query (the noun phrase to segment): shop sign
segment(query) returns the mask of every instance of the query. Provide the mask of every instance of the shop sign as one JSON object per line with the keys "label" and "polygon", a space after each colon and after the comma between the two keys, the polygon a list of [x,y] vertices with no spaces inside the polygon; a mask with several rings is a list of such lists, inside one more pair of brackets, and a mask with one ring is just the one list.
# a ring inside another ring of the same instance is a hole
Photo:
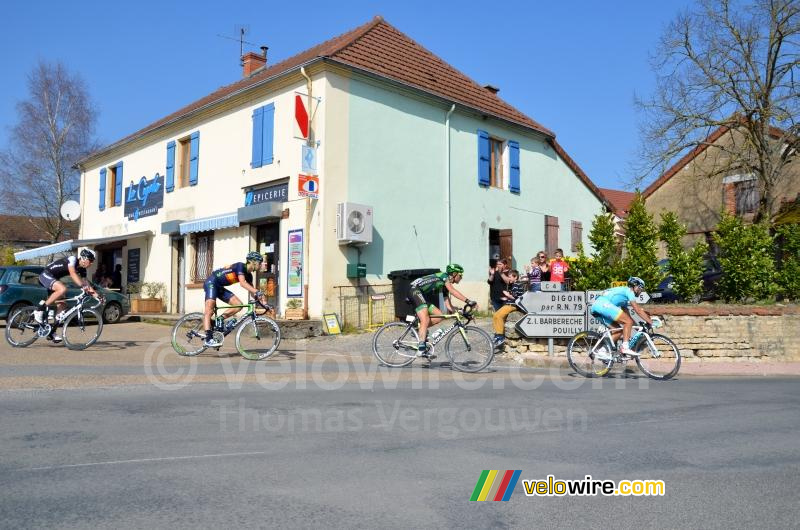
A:
{"label": "shop sign", "polygon": [[298,178],[298,194],[302,197],[307,197],[315,199],[318,199],[319,195],[319,178],[316,176],[300,174]]}
{"label": "shop sign", "polygon": [[157,214],[158,210],[163,207],[164,193],[164,178],[157,172],[153,178],[149,180],[143,176],[138,183],[131,182],[125,191],[124,214],[128,220],[136,221],[140,218],[150,216]]}
{"label": "shop sign", "polygon": [[275,185],[247,191],[245,197],[245,206],[253,205],[268,202],[277,202],[282,203],[288,201],[288,183],[282,183],[284,184]]}

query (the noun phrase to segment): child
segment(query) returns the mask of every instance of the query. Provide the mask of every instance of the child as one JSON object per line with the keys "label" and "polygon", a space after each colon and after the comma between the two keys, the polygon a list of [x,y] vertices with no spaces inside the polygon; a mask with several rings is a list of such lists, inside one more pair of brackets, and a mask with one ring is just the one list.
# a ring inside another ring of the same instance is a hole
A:
{"label": "child", "polygon": [[554,254],[555,258],[550,262],[550,281],[554,282],[558,282],[562,284],[562,290],[566,290],[564,285],[566,273],[569,269],[569,263],[563,259],[563,249],[557,248]]}
{"label": "child", "polygon": [[515,269],[510,271],[507,275],[510,281],[507,285],[507,289],[503,291],[503,299],[504,305],[494,313],[493,319],[494,337],[494,344],[497,349],[505,343],[505,322],[509,314],[519,309],[515,303],[516,299],[524,294],[525,290],[524,286],[518,282],[519,276],[519,272]]}
{"label": "child", "polygon": [[526,265],[525,269],[528,277],[530,291],[541,291],[541,282],[546,281],[549,277],[549,265],[547,261],[547,257],[544,251],[538,252],[536,257],[532,258],[530,265]]}

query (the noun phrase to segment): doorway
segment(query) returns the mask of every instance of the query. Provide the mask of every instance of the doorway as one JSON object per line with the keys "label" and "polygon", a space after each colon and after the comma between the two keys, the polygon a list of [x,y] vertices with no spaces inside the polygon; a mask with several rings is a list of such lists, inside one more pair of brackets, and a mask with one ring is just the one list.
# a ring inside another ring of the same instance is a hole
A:
{"label": "doorway", "polygon": [[185,301],[185,276],[186,270],[184,237],[172,239],[173,270],[172,275],[172,289],[171,304],[173,312],[180,314],[184,313]]}
{"label": "doorway", "polygon": [[278,307],[278,299],[280,291],[280,264],[279,260],[280,252],[279,228],[280,226],[279,221],[274,221],[256,227],[256,248],[258,252],[264,256],[264,270],[257,273],[256,280],[256,287],[266,294],[268,304],[274,307]]}
{"label": "doorway", "polygon": [[495,262],[499,259],[505,258],[509,260],[511,267],[515,267],[513,255],[513,244],[512,229],[489,229],[489,256],[490,266],[494,266]]}

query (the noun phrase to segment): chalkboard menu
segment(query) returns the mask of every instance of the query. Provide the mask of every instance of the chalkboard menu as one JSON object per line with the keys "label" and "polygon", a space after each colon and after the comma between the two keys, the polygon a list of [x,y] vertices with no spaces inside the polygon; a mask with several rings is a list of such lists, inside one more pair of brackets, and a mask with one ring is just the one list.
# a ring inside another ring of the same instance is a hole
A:
{"label": "chalkboard menu", "polygon": [[127,276],[127,283],[136,283],[140,281],[140,249],[128,249]]}

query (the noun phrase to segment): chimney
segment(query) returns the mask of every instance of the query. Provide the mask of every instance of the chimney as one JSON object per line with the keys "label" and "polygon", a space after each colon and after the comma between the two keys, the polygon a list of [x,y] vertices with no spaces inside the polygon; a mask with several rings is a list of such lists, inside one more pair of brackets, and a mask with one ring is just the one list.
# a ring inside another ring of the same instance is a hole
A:
{"label": "chimney", "polygon": [[243,76],[245,78],[250,76],[257,71],[265,67],[267,60],[267,54],[268,46],[261,46],[262,51],[261,55],[253,52],[249,52],[242,56]]}
{"label": "chimney", "polygon": [[484,84],[484,88],[494,94],[496,94],[498,93],[500,89],[499,88],[489,84],[485,85]]}

